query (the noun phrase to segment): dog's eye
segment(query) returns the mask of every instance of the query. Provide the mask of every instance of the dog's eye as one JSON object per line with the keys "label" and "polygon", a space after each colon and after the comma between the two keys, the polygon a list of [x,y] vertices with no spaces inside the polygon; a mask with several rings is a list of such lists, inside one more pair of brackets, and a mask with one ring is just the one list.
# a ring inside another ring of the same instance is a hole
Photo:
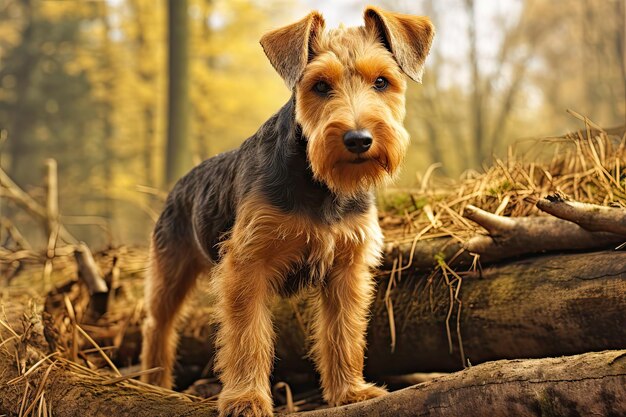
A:
{"label": "dog's eye", "polygon": [[379,91],[383,91],[386,90],[389,84],[389,83],[387,79],[383,77],[379,77],[375,80],[374,84],[374,88]]}
{"label": "dog's eye", "polygon": [[329,94],[332,89],[329,83],[328,83],[324,81],[319,81],[313,86],[313,90],[318,94],[325,97]]}

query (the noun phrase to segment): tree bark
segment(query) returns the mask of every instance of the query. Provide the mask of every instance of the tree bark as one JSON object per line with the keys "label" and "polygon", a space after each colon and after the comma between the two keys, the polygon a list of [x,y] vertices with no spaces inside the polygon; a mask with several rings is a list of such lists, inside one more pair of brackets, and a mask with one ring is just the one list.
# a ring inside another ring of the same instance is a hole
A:
{"label": "tree bark", "polygon": [[496,417],[505,416],[527,417],[536,416],[617,416],[626,414],[626,350],[584,354],[558,358],[490,362],[421,384],[410,387],[376,399],[339,408],[317,410],[293,415],[305,417],[339,417],[366,416],[389,417],[442,416],[483,417],[487,415]]}
{"label": "tree bark", "polygon": [[[373,316],[369,329],[367,370],[374,375],[457,370],[462,366],[458,335],[461,334],[465,357],[473,364],[500,359],[548,357],[609,349],[619,349],[626,346],[626,274],[626,253],[607,251],[593,253],[541,256],[488,267],[482,271],[482,277],[463,276],[457,301],[453,299],[451,316],[448,321],[452,340],[452,354],[449,350],[445,320],[451,308],[450,290],[444,279],[435,277],[430,285],[424,277],[408,274],[398,281],[392,295],[397,338],[395,352],[390,351],[390,335],[388,315],[384,302],[385,280],[381,282],[373,310]],[[459,332],[455,331],[458,317]]]}
{"label": "tree bark", "polygon": [[[617,245],[623,242],[625,238],[616,229],[614,233],[609,233],[605,230],[596,232],[597,228],[588,229],[586,224],[579,225],[570,221],[554,217],[506,217],[493,214],[468,204],[465,210],[465,217],[479,224],[489,232],[489,236],[478,235],[470,239],[464,246],[467,250],[480,254],[482,262],[492,262],[534,253],[582,250],[591,250],[599,248],[605,248],[613,244]],[[610,209],[607,207],[595,206],[604,209]]]}

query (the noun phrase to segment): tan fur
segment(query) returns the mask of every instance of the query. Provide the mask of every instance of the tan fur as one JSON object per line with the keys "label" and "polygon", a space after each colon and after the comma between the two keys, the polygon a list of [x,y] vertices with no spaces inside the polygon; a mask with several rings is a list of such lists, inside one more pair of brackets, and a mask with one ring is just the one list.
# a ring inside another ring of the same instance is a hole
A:
{"label": "tan fur", "polygon": [[318,33],[322,31],[324,27],[324,21],[321,15],[317,12],[312,12],[308,15],[299,21],[287,26],[273,30],[267,33],[261,38],[260,43],[272,65],[285,81],[290,90],[292,89],[299,79],[304,69],[308,62],[309,44],[310,40]]}
{"label": "tan fur", "polygon": [[[316,178],[327,184],[333,191],[346,195],[353,194],[390,179],[397,173],[409,142],[409,136],[402,124],[405,114],[405,98],[406,82],[391,53],[379,42],[378,33],[361,28],[337,29],[316,37],[312,46],[315,57],[306,68],[300,81],[296,87],[296,119],[301,125],[304,133],[309,139],[308,148],[313,172]],[[342,139],[345,132],[354,129],[368,129],[374,137],[372,148],[363,156],[367,161],[358,165],[353,162],[357,156],[345,149]],[[311,89],[321,79],[332,85],[333,92],[329,98],[321,97]],[[371,87],[378,76],[386,77],[390,84],[386,91],[381,93]]]}
{"label": "tan fur", "polygon": [[373,294],[374,284],[370,269],[378,264],[382,242],[382,236],[377,222],[376,209],[372,211],[362,218],[359,228],[367,230],[367,238],[340,242],[336,245],[333,267],[328,279],[318,290],[312,354],[320,373],[324,398],[329,404],[334,406],[363,400],[385,394],[385,390],[366,383],[363,379],[363,372],[365,337],[368,319],[368,310]]}
{"label": "tan fur", "polygon": [[172,373],[178,339],[176,327],[182,311],[182,307],[187,295],[193,287],[199,274],[204,271],[208,271],[209,267],[200,263],[189,254],[183,255],[175,253],[157,253],[153,243],[150,249],[150,261],[146,282],[145,295],[146,317],[144,321],[141,359],[142,363],[142,369],[163,368],[163,371],[142,375],[142,381],[169,388],[173,386]]}
{"label": "tan fur", "polygon": [[371,298],[373,284],[371,279],[370,268],[378,264],[382,239],[375,208],[363,215],[356,215],[336,225],[319,225],[306,218],[282,212],[257,197],[248,200],[240,207],[237,218],[243,220],[237,222],[230,238],[224,245],[225,258],[215,273],[215,289],[221,300],[219,306],[221,326],[217,342],[219,349],[216,366],[225,388],[219,399],[219,408],[225,414],[246,404],[244,408],[264,411],[253,415],[266,415],[271,408],[269,377],[273,355],[273,332],[269,305],[272,297],[278,294],[286,276],[304,262],[311,265],[312,274],[321,279],[328,275],[328,282],[322,282],[319,297],[320,302],[316,319],[314,358],[321,373],[325,397],[332,404],[340,404],[379,395],[385,391],[365,383],[362,376],[367,311]]}
{"label": "tan fur", "polygon": [[402,70],[415,81],[421,83],[424,63],[429,51],[435,32],[434,27],[427,16],[416,16],[384,11],[378,7],[370,6],[365,10],[364,17],[366,28],[380,32]]}

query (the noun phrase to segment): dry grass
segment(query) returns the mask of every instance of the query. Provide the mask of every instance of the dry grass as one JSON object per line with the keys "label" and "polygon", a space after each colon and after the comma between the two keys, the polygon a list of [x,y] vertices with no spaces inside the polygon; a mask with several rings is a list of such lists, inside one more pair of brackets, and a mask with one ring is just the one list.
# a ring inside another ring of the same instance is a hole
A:
{"label": "dry grass", "polygon": [[[26,313],[19,308],[23,330],[16,327],[16,316],[7,315],[4,310],[0,315],[0,360],[7,361],[14,357],[16,374],[13,378],[6,380],[9,375],[0,373],[0,391],[22,389],[21,402],[18,406],[18,416],[52,416],[53,402],[47,395],[46,391],[54,370],[62,370],[65,375],[71,375],[78,380],[88,381],[95,386],[117,384],[131,388],[139,393],[155,393],[161,396],[176,397],[188,402],[200,402],[204,399],[191,395],[177,392],[143,383],[133,379],[145,373],[157,371],[159,369],[135,372],[122,376],[111,363],[107,356],[106,362],[115,372],[115,377],[111,378],[111,371],[104,369],[94,369],[67,358],[58,350],[45,355],[46,347],[42,342],[41,315],[40,309],[31,301]],[[106,356],[104,349],[99,347],[94,340],[81,330],[81,335],[86,337],[100,355]]]}
{"label": "dry grass", "polygon": [[534,204],[537,199],[549,194],[560,192],[575,200],[603,205],[613,204],[626,205],[626,139],[624,127],[607,131],[600,128],[582,116],[574,114],[586,124],[583,130],[560,137],[521,141],[509,148],[505,159],[494,158],[493,166],[484,168],[484,172],[466,171],[458,181],[435,176],[436,167],[429,168],[423,176],[418,176],[422,186],[409,190],[391,190],[383,197],[382,224],[388,241],[410,241],[419,236],[418,240],[444,236],[456,238],[462,241],[477,231],[478,227],[463,217],[464,208],[470,204],[496,214],[511,216],[527,216],[542,215]]}

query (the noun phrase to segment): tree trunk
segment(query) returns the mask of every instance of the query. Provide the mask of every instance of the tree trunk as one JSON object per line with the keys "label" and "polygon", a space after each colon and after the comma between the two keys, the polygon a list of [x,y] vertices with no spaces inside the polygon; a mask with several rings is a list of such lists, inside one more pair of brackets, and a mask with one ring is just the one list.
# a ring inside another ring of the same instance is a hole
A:
{"label": "tree trunk", "polygon": [[171,185],[187,171],[192,165],[191,149],[189,144],[188,129],[188,81],[189,77],[188,70],[188,0],[168,0],[168,11],[169,33],[168,43],[169,47],[168,64],[168,120],[166,166],[166,185]]}
{"label": "tree trunk", "polygon": [[484,117],[483,113],[484,107],[483,87],[479,64],[477,35],[476,32],[477,16],[476,7],[474,0],[465,0],[465,6],[468,17],[468,26],[467,31],[469,43],[469,60],[471,65],[472,89],[472,98],[470,102],[470,112],[472,119],[472,139],[475,155],[475,168],[479,168],[482,164],[485,150],[484,137]]}
{"label": "tree trunk", "polygon": [[14,111],[11,116],[12,120],[8,127],[8,143],[10,158],[9,171],[16,181],[22,185],[34,183],[34,174],[38,174],[36,170],[32,170],[33,150],[37,146],[32,137],[33,124],[30,109],[29,97],[32,89],[31,85],[42,55],[38,53],[36,30],[37,30],[37,7],[33,5],[31,0],[21,0],[21,7],[25,22],[21,35],[22,53],[22,61],[20,67],[15,73],[15,82],[16,102],[12,107]]}
{"label": "tree trunk", "polygon": [[[114,182],[114,174],[113,169],[117,155],[116,154],[116,148],[113,142],[115,137],[115,127],[113,119],[114,115],[114,105],[112,96],[107,95],[102,98],[99,103],[101,110],[101,119],[103,124],[102,165],[104,179],[103,183],[104,189],[104,217],[111,221],[113,220],[113,211],[112,190]],[[111,41],[112,31],[109,19],[109,5],[106,1],[98,4],[100,8],[101,20],[104,28],[102,42],[102,64],[109,75],[103,82],[105,91],[113,93],[116,89],[115,81],[119,76],[116,65],[113,62],[112,54],[113,46]]]}

